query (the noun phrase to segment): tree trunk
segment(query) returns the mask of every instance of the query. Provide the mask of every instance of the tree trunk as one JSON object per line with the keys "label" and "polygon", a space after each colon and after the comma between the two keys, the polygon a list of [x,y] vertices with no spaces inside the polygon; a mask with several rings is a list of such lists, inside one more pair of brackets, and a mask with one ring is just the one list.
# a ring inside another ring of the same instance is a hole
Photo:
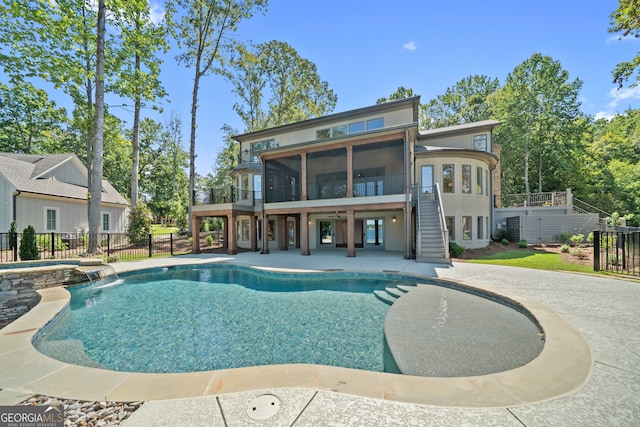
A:
{"label": "tree trunk", "polygon": [[197,112],[198,96],[200,73],[200,58],[198,57],[196,64],[196,69],[192,96],[191,119],[190,142],[190,155],[189,178],[189,195],[188,218],[188,223],[189,235],[192,231],[192,210],[195,203],[195,160],[196,156],[195,152],[196,134],[196,129],[197,125],[196,118]]}
{"label": "tree trunk", "polygon": [[104,83],[105,61],[104,39],[105,35],[105,19],[106,11],[105,0],[98,0],[97,38],[96,49],[96,81],[95,86],[96,94],[94,127],[95,131],[93,151],[93,165],[91,177],[91,186],[89,189],[90,200],[89,201],[89,240],[88,253],[95,254],[98,248],[98,236],[100,225],[100,214],[102,190],[103,158],[104,116]]}
{"label": "tree trunk", "polygon": [[[138,189],[139,185],[138,181],[139,167],[139,160],[140,144],[139,139],[140,117],[141,103],[140,94],[136,92],[134,103],[134,116],[132,141],[133,149],[132,163],[131,182],[131,207],[136,207],[138,200]],[[137,52],[135,55],[135,67],[136,73],[140,73],[140,57]]]}

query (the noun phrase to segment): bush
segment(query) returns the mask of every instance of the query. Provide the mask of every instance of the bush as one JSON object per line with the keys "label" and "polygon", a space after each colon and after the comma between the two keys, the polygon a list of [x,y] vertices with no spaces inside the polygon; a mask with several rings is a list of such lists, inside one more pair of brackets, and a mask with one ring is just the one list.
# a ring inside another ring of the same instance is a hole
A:
{"label": "bush", "polygon": [[572,235],[570,239],[572,243],[576,246],[577,246],[583,242],[584,240],[584,235],[582,234],[578,234],[576,235]]}
{"label": "bush", "polygon": [[570,234],[568,233],[560,233],[559,235],[555,236],[555,241],[556,239],[559,243],[564,244],[569,243],[570,239]]}
{"label": "bush", "polygon": [[520,240],[518,243],[518,247],[521,248],[526,248],[527,246],[527,241],[525,240]]}
{"label": "bush", "polygon": [[570,251],[570,246],[566,244],[563,244],[560,248],[561,252],[564,253],[569,253]]}
{"label": "bush", "polygon": [[[39,234],[36,238],[38,247],[40,251],[47,251],[51,249],[51,235],[47,233],[48,234]],[[54,242],[54,249],[57,251],[67,251],[68,247],[67,243],[63,242],[59,237],[55,237]]]}
{"label": "bush", "polygon": [[214,238],[212,234],[208,234],[205,239],[207,243],[209,246],[213,246],[214,242]]}
{"label": "bush", "polygon": [[508,240],[508,233],[506,229],[499,229],[496,234],[498,242],[499,241]]}
{"label": "bush", "polygon": [[111,255],[106,258],[106,262],[109,263],[117,262],[119,260],[119,256],[117,255]]}
{"label": "bush", "polygon": [[455,257],[459,257],[464,251],[466,249],[462,246],[454,242],[450,242],[449,244],[449,248],[450,256]]}
{"label": "bush", "polygon": [[502,238],[501,244],[505,246],[509,244],[509,240],[505,238],[503,240]]}
{"label": "bush", "polygon": [[39,260],[39,253],[36,241],[35,231],[33,227],[29,225],[23,231],[22,238],[20,243],[19,254],[21,260]]}
{"label": "bush", "polygon": [[16,243],[17,233],[17,225],[15,220],[11,222],[10,228],[8,236],[9,242],[9,249],[12,250],[14,249]]}
{"label": "bush", "polygon": [[594,241],[594,233],[592,232],[590,232],[587,237],[587,242],[589,243],[593,243]]}
{"label": "bush", "polygon": [[137,246],[143,246],[149,243],[149,235],[151,232],[151,218],[150,211],[146,205],[142,203],[138,203],[138,205],[132,208],[129,215],[129,222],[125,232],[131,244]]}
{"label": "bush", "polygon": [[576,249],[571,250],[571,255],[581,259],[587,258],[588,255],[587,254],[584,250],[578,248],[574,248]]}

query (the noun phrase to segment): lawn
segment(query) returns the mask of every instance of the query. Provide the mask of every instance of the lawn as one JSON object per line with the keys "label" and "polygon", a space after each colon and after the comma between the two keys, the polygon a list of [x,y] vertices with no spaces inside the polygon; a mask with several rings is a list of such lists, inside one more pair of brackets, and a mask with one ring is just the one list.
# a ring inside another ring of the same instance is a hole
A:
{"label": "lawn", "polygon": [[563,260],[561,254],[557,253],[534,250],[535,249],[513,249],[500,252],[489,255],[467,260],[467,262],[486,264],[504,265],[545,270],[582,272],[589,273],[593,273],[593,267],[591,266],[572,263]]}
{"label": "lawn", "polygon": [[160,224],[152,224],[150,228],[151,233],[155,235],[169,234],[174,233],[174,234],[179,232],[179,229],[176,227],[167,227]]}

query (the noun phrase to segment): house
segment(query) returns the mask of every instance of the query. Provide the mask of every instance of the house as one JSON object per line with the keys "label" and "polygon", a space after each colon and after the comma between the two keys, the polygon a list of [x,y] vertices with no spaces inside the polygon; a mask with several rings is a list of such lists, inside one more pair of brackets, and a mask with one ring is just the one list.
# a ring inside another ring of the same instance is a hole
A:
{"label": "house", "polygon": [[[0,153],[0,195],[3,202],[0,212],[0,232],[8,232],[11,222],[15,219],[18,233],[29,225],[34,227],[36,233],[52,232],[61,233],[83,232],[88,230],[87,188],[88,171],[75,154],[30,154]],[[126,226],[128,207],[128,201],[116,191],[112,185],[103,179],[101,205],[101,232],[124,232]]]}
{"label": "house", "polygon": [[487,246],[490,240],[493,185],[492,171],[498,165],[498,156],[493,152],[492,131],[501,123],[491,120],[427,131],[418,131],[419,96],[417,96],[240,135],[234,137],[240,146],[240,160],[233,173],[236,183],[233,189],[211,189],[205,202],[193,207],[193,252],[200,251],[197,234],[201,220],[206,217],[221,217],[225,225],[227,252],[234,255],[241,247],[266,254],[273,250],[300,249],[302,255],[309,255],[319,249],[341,251],[349,257],[356,256],[357,251],[399,251],[404,257],[427,261],[448,260],[449,240],[469,248]]}

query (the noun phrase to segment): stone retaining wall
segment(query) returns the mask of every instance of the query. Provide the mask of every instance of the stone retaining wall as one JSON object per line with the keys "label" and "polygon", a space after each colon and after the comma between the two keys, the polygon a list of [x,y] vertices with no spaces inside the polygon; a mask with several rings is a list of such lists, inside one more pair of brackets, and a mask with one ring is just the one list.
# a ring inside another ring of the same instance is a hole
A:
{"label": "stone retaining wall", "polygon": [[77,284],[88,281],[84,272],[78,270],[76,265],[53,265],[43,267],[21,268],[0,271],[0,329],[27,312],[39,302],[41,296],[35,291],[45,288]]}

